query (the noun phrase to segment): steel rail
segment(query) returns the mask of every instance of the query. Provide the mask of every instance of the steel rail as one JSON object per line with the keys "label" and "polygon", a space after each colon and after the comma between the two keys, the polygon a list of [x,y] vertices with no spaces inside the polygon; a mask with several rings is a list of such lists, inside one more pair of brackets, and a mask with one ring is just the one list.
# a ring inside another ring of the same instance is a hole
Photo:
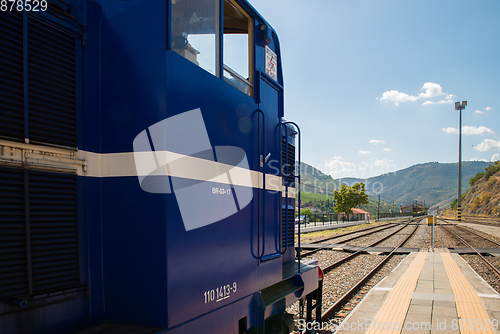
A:
{"label": "steel rail", "polygon": [[500,219],[498,218],[489,217],[485,217],[467,216],[464,215],[461,217],[465,220],[467,220],[473,223],[479,224],[483,224],[495,226],[499,226],[500,222]]}
{"label": "steel rail", "polygon": [[[351,237],[341,241],[343,243],[356,239],[375,233],[381,231],[394,227],[395,227],[400,224],[389,223],[391,224],[386,224],[381,228],[377,230],[367,232],[357,236]],[[326,248],[320,248],[302,253],[302,257],[308,256],[313,254],[321,250],[323,250]],[[338,238],[339,238],[348,234],[345,234],[341,236],[338,236]],[[328,240],[332,239],[337,238],[337,237],[333,237],[329,239]],[[360,231],[358,231],[354,232],[355,233]],[[349,234],[353,234],[354,233],[349,233]],[[325,241],[327,241],[326,240],[322,240]],[[376,226],[379,227],[381,226]]]}
{"label": "steel rail", "polygon": [[466,232],[471,233],[477,236],[494,244],[500,247],[500,243],[489,238],[481,235],[475,232],[468,228],[464,228],[464,227],[457,224],[454,224],[442,218],[437,218],[441,220],[442,220],[451,226],[457,227],[458,228]]}
{"label": "steel rail", "polygon": [[439,225],[445,230],[450,233],[458,239],[465,245],[473,250],[495,273],[496,275],[500,277],[500,270],[498,269],[485,258],[480,252],[461,237],[457,234],[449,229],[448,230],[448,225]]}
{"label": "steel rail", "polygon": [[[311,242],[312,243],[319,243],[333,239],[338,238],[349,235],[361,232],[363,232],[390,225],[394,226],[398,224],[392,223],[386,223],[384,224],[373,226],[368,227],[357,230],[351,231],[337,235],[318,240]],[[313,233],[315,232],[310,232]]]}
{"label": "steel rail", "polygon": [[447,219],[439,218],[447,223],[460,229],[469,233],[471,233],[477,236],[494,244],[500,247],[500,243],[493,240],[487,237],[481,235],[473,231],[468,228],[465,228],[457,224],[453,224],[446,220]]}
{"label": "steel rail", "polygon": [[457,225],[453,225],[453,226],[458,228],[468,233],[474,234],[475,235],[496,245],[500,247],[500,243],[493,240],[487,237],[485,237],[467,228],[465,228],[461,226]]}
{"label": "steel rail", "polygon": [[365,250],[378,244],[384,241],[393,236],[408,226],[409,226],[410,220],[409,222],[400,228],[386,236],[365,247],[363,247],[354,253],[351,254],[337,261],[322,269],[323,272],[326,273],[347,261],[351,260],[352,259],[360,254]]}
{"label": "steel rail", "polygon": [[[489,221],[485,220],[485,218],[481,218],[468,216],[462,216],[463,219],[462,222],[466,222],[471,223],[478,225],[494,226],[498,227],[500,222],[500,221],[495,220]],[[453,224],[455,223],[450,222],[449,219],[442,218],[438,218],[448,223]],[[468,220],[469,221],[464,221],[464,220]],[[494,219],[496,218],[492,218],[490,219]]]}
{"label": "steel rail", "polygon": [[394,254],[397,250],[399,248],[411,238],[419,226],[420,221],[415,226],[414,230],[403,240],[381,261],[368,273],[359,281],[348,291],[342,296],[321,315],[321,321],[326,321],[337,313],[361,288]]}

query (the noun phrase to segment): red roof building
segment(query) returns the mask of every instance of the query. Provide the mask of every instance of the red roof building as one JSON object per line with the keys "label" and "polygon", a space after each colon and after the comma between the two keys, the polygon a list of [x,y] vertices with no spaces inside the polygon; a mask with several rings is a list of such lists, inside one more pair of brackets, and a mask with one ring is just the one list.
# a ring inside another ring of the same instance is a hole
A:
{"label": "red roof building", "polygon": [[338,219],[341,220],[357,221],[360,220],[369,220],[370,218],[370,213],[361,209],[357,208],[352,208],[352,214],[349,214],[349,219],[347,219],[346,213],[342,212],[338,214]]}

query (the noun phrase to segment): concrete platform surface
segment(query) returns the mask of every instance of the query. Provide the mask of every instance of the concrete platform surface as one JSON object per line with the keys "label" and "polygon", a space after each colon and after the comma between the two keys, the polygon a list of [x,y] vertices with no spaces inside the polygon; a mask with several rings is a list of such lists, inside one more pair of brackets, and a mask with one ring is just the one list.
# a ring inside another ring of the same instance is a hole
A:
{"label": "concrete platform surface", "polygon": [[467,223],[460,223],[460,225],[474,229],[475,229],[482,232],[487,233],[496,237],[500,238],[500,227],[484,225],[479,224]]}
{"label": "concrete platform surface", "polygon": [[405,258],[389,275],[373,288],[342,323],[336,327],[333,324],[324,328],[337,333],[363,334],[368,333],[428,333],[432,334],[463,333],[500,333],[500,295],[479,276],[470,267],[458,254],[450,254],[447,249],[435,249],[434,252],[412,253]]}

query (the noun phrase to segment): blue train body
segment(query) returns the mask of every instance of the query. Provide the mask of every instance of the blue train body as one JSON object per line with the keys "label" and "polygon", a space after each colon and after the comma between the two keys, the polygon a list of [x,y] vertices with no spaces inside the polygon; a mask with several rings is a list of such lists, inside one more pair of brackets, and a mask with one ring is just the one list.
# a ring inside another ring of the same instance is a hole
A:
{"label": "blue train body", "polygon": [[[49,1],[47,11],[0,12],[0,87],[0,241],[0,327],[4,333],[97,333],[112,328],[125,331],[134,328],[143,333],[274,333],[286,328],[285,306],[313,291],[318,287],[318,267],[295,260],[294,239],[296,132],[283,121],[283,82],[279,41],[269,24],[245,1],[228,0],[114,1]],[[232,35],[246,38],[246,67],[230,53],[237,52],[241,43],[229,50]],[[239,72],[226,64],[226,58],[240,68]]]}

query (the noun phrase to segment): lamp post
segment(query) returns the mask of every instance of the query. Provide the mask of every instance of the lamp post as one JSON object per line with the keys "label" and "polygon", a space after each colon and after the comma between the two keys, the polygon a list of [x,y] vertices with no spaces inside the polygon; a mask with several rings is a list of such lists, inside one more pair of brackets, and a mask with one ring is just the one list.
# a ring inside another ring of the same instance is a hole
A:
{"label": "lamp post", "polygon": [[461,105],[460,102],[455,102],[455,109],[460,111],[459,112],[459,149],[458,170],[458,190],[457,211],[457,220],[459,224],[461,221],[461,159],[461,148],[462,118],[462,110],[464,110],[467,105],[467,101],[462,101]]}

